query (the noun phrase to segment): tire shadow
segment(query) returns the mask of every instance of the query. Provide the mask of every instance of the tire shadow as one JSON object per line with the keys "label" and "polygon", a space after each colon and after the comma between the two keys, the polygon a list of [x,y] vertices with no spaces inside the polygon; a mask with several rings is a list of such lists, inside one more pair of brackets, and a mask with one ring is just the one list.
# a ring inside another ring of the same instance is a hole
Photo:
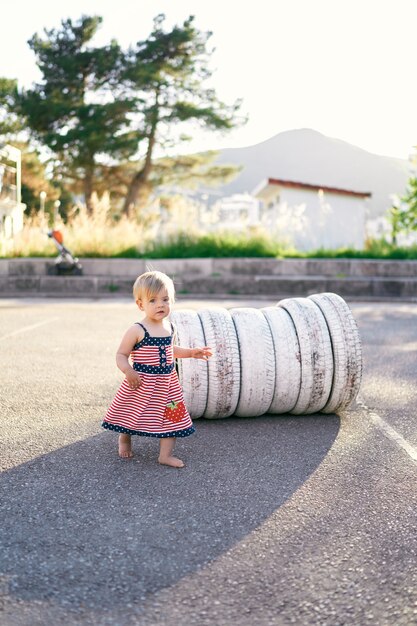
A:
{"label": "tire shadow", "polygon": [[120,460],[116,453],[117,435],[106,432],[38,458],[4,473],[0,478],[2,522],[1,526],[0,579],[8,581],[8,593],[17,600],[48,600],[62,606],[113,609],[137,602],[199,569],[232,547],[255,529],[301,487],[323,460],[337,436],[340,425],[339,416],[312,415],[304,417],[266,415],[258,418],[231,418],[223,420],[196,420],[196,434],[187,440],[178,440],[176,452],[188,465],[180,470],[159,466],[156,461],[158,443],[155,439],[137,438],[134,442],[135,458],[130,460]]}

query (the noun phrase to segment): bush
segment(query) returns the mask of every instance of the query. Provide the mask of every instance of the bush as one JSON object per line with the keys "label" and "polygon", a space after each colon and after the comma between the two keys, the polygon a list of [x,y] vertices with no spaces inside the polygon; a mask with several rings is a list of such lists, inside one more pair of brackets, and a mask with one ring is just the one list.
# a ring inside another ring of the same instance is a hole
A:
{"label": "bush", "polygon": [[[160,229],[159,222],[151,217],[140,222],[123,217],[116,219],[109,210],[108,200],[104,198],[96,204],[94,215],[89,217],[84,207],[77,207],[67,225],[60,222],[54,225],[64,233],[64,243],[74,255],[83,258],[89,257],[120,258],[192,258],[219,257],[262,257],[285,258],[358,258],[381,259],[417,259],[417,245],[406,247],[396,247],[384,240],[369,240],[364,250],[349,249],[320,249],[306,253],[296,251],[263,231],[254,229],[246,233],[223,232],[205,233],[195,231],[190,234],[172,226],[166,231],[172,233],[167,239],[160,240]],[[6,257],[48,257],[55,256],[57,252],[54,243],[46,236],[49,229],[46,215],[39,215],[27,218],[23,229],[15,238],[12,248],[6,248],[3,253]]]}
{"label": "bush", "polygon": [[[64,244],[75,256],[84,257],[115,257],[132,255],[128,252],[134,248],[136,256],[141,256],[150,241],[147,225],[124,217],[116,219],[111,213],[107,196],[96,202],[93,216],[89,216],[85,207],[81,206],[75,207],[68,223],[64,224],[59,218],[53,228],[60,230],[64,236]],[[10,257],[48,257],[55,256],[57,252],[55,245],[47,236],[50,227],[48,223],[49,216],[44,213],[39,213],[26,218],[23,230],[16,235],[13,242],[13,246],[6,254]]]}
{"label": "bush", "polygon": [[256,234],[249,238],[242,234],[224,233],[199,235],[188,235],[182,232],[165,243],[157,243],[146,250],[145,256],[152,258],[193,258],[216,257],[283,257],[286,249],[279,243],[264,235]]}
{"label": "bush", "polygon": [[360,250],[348,248],[342,248],[334,250],[329,250],[321,249],[301,256],[310,258],[350,258],[400,260],[417,260],[417,245],[413,245],[408,247],[397,247],[382,239],[380,240],[371,240],[367,242],[364,250]]}

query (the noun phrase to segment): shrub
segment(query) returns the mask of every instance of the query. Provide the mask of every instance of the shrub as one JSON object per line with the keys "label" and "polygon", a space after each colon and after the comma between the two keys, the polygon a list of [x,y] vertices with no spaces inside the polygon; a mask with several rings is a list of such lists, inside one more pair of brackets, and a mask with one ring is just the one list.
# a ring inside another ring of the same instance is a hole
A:
{"label": "shrub", "polygon": [[[186,219],[180,220],[178,214],[172,214],[170,221],[163,225],[163,234],[157,213],[151,211],[139,221],[112,215],[107,195],[100,200],[96,200],[93,216],[89,216],[85,208],[81,206],[75,207],[67,223],[59,221],[54,226],[63,231],[64,243],[74,255],[81,257],[142,258],[264,257],[287,258],[358,258],[381,259],[417,259],[417,244],[406,247],[397,247],[383,239],[372,239],[367,242],[364,251],[350,248],[330,249],[320,249],[308,252],[299,252],[261,229],[252,228],[243,232],[214,232],[204,233],[195,228],[185,231],[184,226]],[[6,247],[3,254],[9,257],[48,257],[57,255],[55,245],[46,235],[49,229],[47,215],[39,213],[35,216],[26,218],[23,230],[15,236],[12,248]]]}

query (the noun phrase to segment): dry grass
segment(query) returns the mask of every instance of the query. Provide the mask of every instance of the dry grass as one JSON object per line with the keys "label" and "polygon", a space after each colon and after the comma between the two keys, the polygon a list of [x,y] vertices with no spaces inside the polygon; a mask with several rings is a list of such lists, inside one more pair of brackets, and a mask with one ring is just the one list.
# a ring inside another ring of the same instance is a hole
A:
{"label": "dry grass", "polygon": [[[124,216],[117,219],[112,215],[107,195],[100,200],[96,200],[93,215],[89,216],[85,207],[81,205],[75,206],[72,214],[66,224],[59,218],[55,221],[54,228],[61,231],[64,237],[64,245],[69,248],[74,255],[81,257],[102,257],[123,256],[124,251],[135,249],[138,255],[142,254],[151,243],[153,215],[149,215],[141,222],[130,220]],[[34,216],[27,217],[22,231],[16,235],[13,247],[6,256],[23,257],[55,256],[57,248],[47,234],[50,229],[47,215],[39,213]]]}
{"label": "dry grass", "polygon": [[[417,259],[417,246],[398,247],[388,243],[383,239],[370,239],[363,250],[350,249],[318,250],[305,253],[299,252],[278,235],[287,229],[281,229],[279,234],[262,227],[252,228],[242,226],[241,231],[226,232],[220,229],[220,220],[214,226],[198,227],[198,210],[183,198],[178,196],[159,206],[150,206],[141,216],[141,220],[130,220],[123,216],[115,216],[110,206],[109,198],[106,194],[99,200],[95,199],[93,216],[88,215],[84,206],[76,205],[66,225],[59,218],[54,227],[63,232],[65,246],[76,256],[83,258],[90,257],[118,257],[137,258],[143,256],[154,258],[225,257],[294,257],[404,259]],[[55,245],[47,235],[50,228],[48,215],[40,213],[34,216],[26,218],[24,228],[15,238],[11,246],[9,241],[0,251],[2,257],[42,257],[55,256],[57,252]]]}

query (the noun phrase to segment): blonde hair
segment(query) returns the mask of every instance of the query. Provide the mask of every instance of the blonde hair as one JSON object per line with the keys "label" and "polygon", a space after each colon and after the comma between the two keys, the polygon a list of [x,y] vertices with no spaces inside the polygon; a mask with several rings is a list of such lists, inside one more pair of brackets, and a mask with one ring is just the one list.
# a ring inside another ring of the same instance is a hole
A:
{"label": "blonde hair", "polygon": [[133,286],[133,294],[135,301],[146,299],[150,299],[159,293],[162,289],[166,289],[168,295],[171,302],[175,302],[175,288],[172,279],[164,273],[157,271],[148,271],[138,277]]}

